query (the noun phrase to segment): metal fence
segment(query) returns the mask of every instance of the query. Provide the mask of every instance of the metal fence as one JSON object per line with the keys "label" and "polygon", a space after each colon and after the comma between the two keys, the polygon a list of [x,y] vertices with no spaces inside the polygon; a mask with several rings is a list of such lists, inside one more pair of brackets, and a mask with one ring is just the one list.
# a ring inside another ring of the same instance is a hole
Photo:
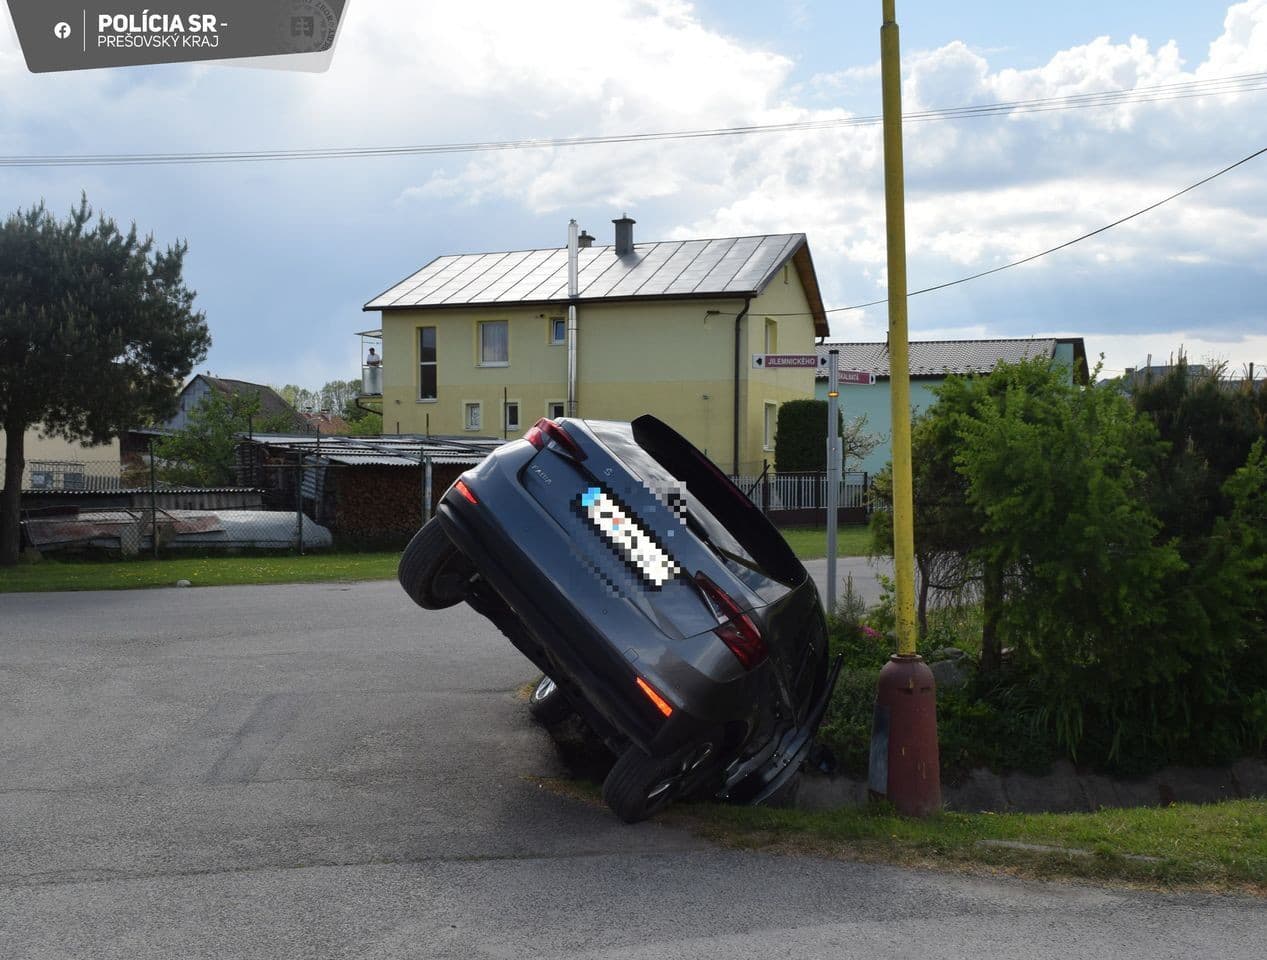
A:
{"label": "metal fence", "polygon": [[124,487],[123,466],[118,460],[109,461],[32,460],[26,463],[23,478],[23,489],[38,490],[62,490],[85,491],[118,490]]}
{"label": "metal fence", "polygon": [[33,461],[24,473],[20,520],[24,547],[51,554],[95,551],[126,556],[175,556],[201,552],[280,551],[304,552],[334,547],[361,549],[402,547],[432,513],[436,503],[456,477],[472,464],[437,463],[425,458],[377,462],[337,463],[322,455],[300,453],[290,457],[261,456],[251,463],[219,468],[147,459],[121,466],[117,461],[59,462],[55,468]]}
{"label": "metal fence", "polygon": [[[768,471],[760,475],[742,475],[730,477],[748,496],[751,501],[768,514],[798,514],[807,519],[811,511],[826,511],[829,479],[825,473],[793,473],[777,474]],[[870,482],[869,474],[862,471],[847,471],[841,476],[838,503],[840,509],[864,515],[869,509],[868,493]]]}

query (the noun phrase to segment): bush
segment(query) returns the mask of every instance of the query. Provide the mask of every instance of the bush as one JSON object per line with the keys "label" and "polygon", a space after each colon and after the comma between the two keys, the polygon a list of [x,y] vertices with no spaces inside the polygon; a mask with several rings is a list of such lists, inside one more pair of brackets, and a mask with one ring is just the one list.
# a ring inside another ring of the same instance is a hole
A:
{"label": "bush", "polygon": [[[784,403],[779,407],[775,441],[775,470],[783,473],[826,472],[826,439],[827,401],[811,400],[796,400]],[[843,453],[846,465],[850,459],[858,460],[865,457],[879,444],[881,437],[864,432],[867,421],[865,414],[846,423],[838,410],[838,428],[841,433]]]}
{"label": "bush", "polygon": [[[1267,740],[1267,456],[1264,438],[1267,408],[1261,396],[1177,375],[1133,402],[1118,390],[1073,387],[1041,361],[998,368],[989,378],[949,379],[916,428],[915,527],[919,571],[937,570],[952,588],[981,598],[981,605],[926,610],[921,598],[921,653],[949,645],[982,652],[976,678],[963,690],[943,691],[939,704],[943,765],[947,772],[981,763],[1004,769],[1039,769],[1058,756],[1119,773],[1140,774],[1171,763],[1216,764],[1263,750]],[[843,755],[858,758],[858,731],[867,725],[871,701],[860,693],[880,667],[854,615],[835,624],[835,645],[850,658],[851,679],[833,703],[823,733]],[[892,588],[864,620],[883,634],[892,629]],[[886,540],[885,477],[880,477],[876,539]]]}
{"label": "bush", "polygon": [[823,472],[826,468],[826,443],[827,401],[804,399],[785,402],[778,409],[775,443],[775,470],[780,473],[799,472]]}

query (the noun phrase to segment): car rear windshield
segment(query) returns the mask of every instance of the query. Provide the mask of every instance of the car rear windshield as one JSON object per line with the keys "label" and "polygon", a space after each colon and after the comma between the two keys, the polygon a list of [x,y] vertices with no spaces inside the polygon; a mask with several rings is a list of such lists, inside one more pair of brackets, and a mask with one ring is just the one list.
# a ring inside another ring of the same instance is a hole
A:
{"label": "car rear windshield", "polygon": [[632,422],[632,444],[628,433],[617,437],[610,428],[617,425],[590,422],[590,426],[628,465],[647,479],[664,472],[686,486],[687,522],[724,557],[759,571],[767,577],[789,584],[797,583],[804,574],[803,568],[782,537],[757,508],[710,460],[678,433],[658,418],[646,415]]}

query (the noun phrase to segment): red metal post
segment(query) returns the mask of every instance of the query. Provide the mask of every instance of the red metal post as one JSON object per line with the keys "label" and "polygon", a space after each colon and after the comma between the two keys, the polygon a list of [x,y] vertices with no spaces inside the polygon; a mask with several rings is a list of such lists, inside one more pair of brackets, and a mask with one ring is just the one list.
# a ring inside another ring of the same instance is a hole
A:
{"label": "red metal post", "polygon": [[871,748],[869,787],[872,794],[889,799],[900,814],[922,818],[941,809],[939,753],[936,723],[935,681],[931,670],[918,655],[894,654],[883,668],[878,680]]}

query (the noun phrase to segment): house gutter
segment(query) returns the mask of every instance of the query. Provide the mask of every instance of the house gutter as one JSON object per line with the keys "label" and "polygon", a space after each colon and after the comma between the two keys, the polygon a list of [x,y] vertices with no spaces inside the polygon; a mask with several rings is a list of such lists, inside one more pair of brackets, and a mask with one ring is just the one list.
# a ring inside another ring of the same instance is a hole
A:
{"label": "house gutter", "polygon": [[740,436],[740,375],[742,367],[742,352],[741,329],[742,321],[748,314],[752,298],[746,297],[744,303],[743,309],[736,315],[734,333],[733,430],[733,463],[732,476],[739,476]]}

